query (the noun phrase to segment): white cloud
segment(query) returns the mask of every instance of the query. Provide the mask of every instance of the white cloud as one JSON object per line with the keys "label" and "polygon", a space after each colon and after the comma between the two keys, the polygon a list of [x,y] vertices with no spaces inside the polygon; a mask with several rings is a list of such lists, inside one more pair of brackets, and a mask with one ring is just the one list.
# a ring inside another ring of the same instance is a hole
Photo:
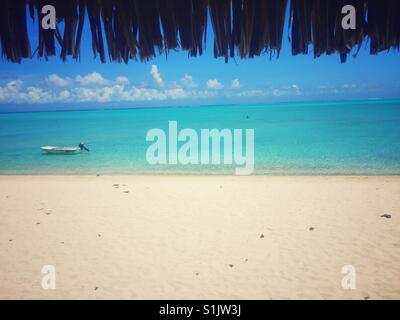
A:
{"label": "white cloud", "polygon": [[164,82],[158,69],[157,65],[153,65],[152,64],[150,73],[154,80],[157,84],[158,86],[162,87],[164,86]]}
{"label": "white cloud", "polygon": [[71,94],[70,91],[66,90],[64,90],[60,92],[59,95],[59,99],[62,100],[70,98]]}
{"label": "white cloud", "polygon": [[174,100],[179,99],[183,99],[188,98],[188,93],[182,88],[178,87],[166,90],[165,91],[166,96]]}
{"label": "white cloud", "polygon": [[237,96],[242,97],[253,97],[266,95],[264,94],[266,93],[262,90],[255,89],[253,90],[249,90],[243,91],[238,93]]}
{"label": "white cloud", "polygon": [[[340,94],[345,94],[350,92],[354,93],[358,93],[367,90],[370,92],[374,89],[371,87],[361,87],[357,84],[353,84],[345,83],[346,84],[336,85],[322,85],[318,86],[319,92],[322,94],[335,94],[333,95]],[[375,90],[377,89],[376,87]]]}
{"label": "white cloud", "polygon": [[147,88],[139,88],[134,86],[130,89],[126,90],[123,85],[116,85],[100,88],[76,88],[74,91],[74,95],[78,102],[95,102],[102,103],[114,101],[126,101],[130,102],[135,101],[141,101],[164,100],[168,98],[168,97],[164,92],[157,89]]}
{"label": "white cloud", "polygon": [[54,97],[51,92],[45,90],[41,88],[35,87],[28,87],[26,92],[22,93],[21,94],[21,98],[26,101],[30,101],[32,103],[43,103],[50,102],[52,101]]}
{"label": "white cloud", "polygon": [[121,84],[125,85],[130,83],[129,79],[127,77],[123,76],[118,76],[115,81],[117,84]]}
{"label": "white cloud", "polygon": [[301,95],[301,91],[299,87],[295,84],[294,84],[290,86],[291,93],[292,93],[296,95]]}
{"label": "white cloud", "polygon": [[[131,85],[129,79],[124,76],[115,77],[114,80],[107,80],[99,73],[95,72],[84,75],[79,75],[70,78],[61,76],[54,73],[44,77],[44,81],[49,86],[41,86],[31,83],[28,85],[19,80],[12,80],[0,86],[0,104],[8,103],[23,104],[79,103],[97,103],[120,102],[149,101],[179,100],[192,99],[206,99],[224,95],[223,91],[218,91],[224,87],[218,80],[214,79],[207,81],[207,89],[200,90],[190,74],[186,74],[176,82],[172,82],[167,85],[163,80],[157,66],[151,66],[151,74],[158,85],[157,87],[148,87],[145,83],[139,86],[135,85]],[[43,83],[43,81],[37,80],[35,83]]]}
{"label": "white cloud", "polygon": [[56,74],[51,74],[46,78],[46,82],[51,85],[54,85],[60,87],[65,87],[70,85],[71,83],[71,79],[69,78],[65,78],[61,77]]}
{"label": "white cloud", "polygon": [[294,84],[287,87],[271,89],[273,90],[271,92],[273,96],[278,97],[288,95],[296,95],[298,96],[302,94],[302,93],[299,87],[295,84]]}
{"label": "white cloud", "polygon": [[277,89],[273,89],[272,91],[272,95],[276,96],[277,97],[284,95],[284,92],[281,90]]}
{"label": "white cloud", "polygon": [[217,95],[217,93],[215,91],[201,90],[200,91],[192,92],[191,98],[202,99],[210,98],[212,97],[216,97]]}
{"label": "white cloud", "polygon": [[0,103],[33,104],[64,103],[97,103],[120,102],[149,101],[161,101],[169,99],[175,100],[184,99],[204,99],[216,96],[216,91],[200,90],[187,90],[175,83],[166,89],[139,87],[134,86],[130,87],[120,84],[116,84],[108,86],[73,87],[69,89],[58,89],[54,87],[46,88],[31,86],[24,88],[21,81],[17,80],[13,80],[0,87]]}
{"label": "white cloud", "polygon": [[106,82],[106,81],[101,74],[97,72],[92,72],[94,73],[90,73],[83,77],[79,75],[74,79],[83,86],[97,84],[105,84]]}
{"label": "white cloud", "polygon": [[209,79],[206,83],[207,87],[210,89],[215,90],[219,90],[223,88],[224,87],[222,83],[221,83],[216,79]]}
{"label": "white cloud", "polygon": [[161,91],[157,89],[149,88],[140,88],[133,86],[130,91],[126,92],[125,97],[124,95],[124,100],[129,101],[143,101],[162,100],[166,100],[167,96]]}
{"label": "white cloud", "polygon": [[30,86],[23,90],[19,91],[14,94],[11,98],[11,101],[15,103],[22,104],[20,103],[30,104],[47,103],[51,103],[57,101],[57,98],[55,93],[49,90],[44,89],[38,87]]}
{"label": "white cloud", "polygon": [[22,86],[22,81],[20,80],[13,80],[9,82],[8,82],[5,87],[4,89],[10,92],[14,92],[19,90]]}
{"label": "white cloud", "polygon": [[231,86],[233,89],[239,89],[240,87],[240,83],[239,79],[234,79],[233,81],[232,79]]}
{"label": "white cloud", "polygon": [[0,86],[0,102],[12,102],[18,98],[18,95],[20,90],[22,86],[22,81],[18,80],[12,80],[5,84],[4,88]]}
{"label": "white cloud", "polygon": [[119,98],[124,89],[123,85],[117,85],[110,87],[108,86],[100,88],[75,88],[74,93],[75,99],[79,102],[97,102],[101,103],[108,102],[121,99]]}
{"label": "white cloud", "polygon": [[194,81],[192,76],[188,74],[185,74],[181,79],[181,84],[186,88],[193,88],[197,87],[197,83]]}

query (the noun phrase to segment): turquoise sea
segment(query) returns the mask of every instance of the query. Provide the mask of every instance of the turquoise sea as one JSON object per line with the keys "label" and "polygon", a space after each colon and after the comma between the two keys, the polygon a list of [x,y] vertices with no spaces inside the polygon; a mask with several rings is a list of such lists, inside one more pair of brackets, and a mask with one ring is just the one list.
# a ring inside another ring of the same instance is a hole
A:
{"label": "turquoise sea", "polygon": [[[262,105],[246,105],[133,109],[115,110],[24,113],[0,113],[0,174],[222,174],[233,175],[236,165],[157,165],[149,165],[146,160],[146,150],[151,143],[144,140],[149,129],[156,128],[168,129],[168,122],[174,120],[178,122],[178,129],[191,128],[196,130],[217,128],[222,129],[255,129],[255,175],[400,175],[400,100],[370,100],[368,101],[295,103]],[[46,145],[76,146],[82,140],[92,149],[90,153],[66,156],[41,154],[40,147]]]}

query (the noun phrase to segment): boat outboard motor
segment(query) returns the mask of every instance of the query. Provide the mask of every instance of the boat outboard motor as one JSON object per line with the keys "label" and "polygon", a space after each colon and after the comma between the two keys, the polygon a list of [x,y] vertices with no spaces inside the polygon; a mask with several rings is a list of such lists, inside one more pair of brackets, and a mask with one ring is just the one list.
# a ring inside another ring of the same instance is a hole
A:
{"label": "boat outboard motor", "polygon": [[85,145],[82,141],[79,145],[79,148],[82,150],[86,150],[87,152],[91,152],[90,151]]}

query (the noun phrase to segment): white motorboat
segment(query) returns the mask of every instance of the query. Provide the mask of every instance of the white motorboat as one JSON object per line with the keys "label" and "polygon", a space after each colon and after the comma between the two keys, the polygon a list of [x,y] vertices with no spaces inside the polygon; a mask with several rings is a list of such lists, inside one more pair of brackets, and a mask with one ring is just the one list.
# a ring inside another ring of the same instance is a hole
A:
{"label": "white motorboat", "polygon": [[81,153],[86,150],[76,147],[68,147],[50,146],[43,146],[45,147],[41,147],[41,150],[46,153],[51,154],[63,154],[68,155]]}

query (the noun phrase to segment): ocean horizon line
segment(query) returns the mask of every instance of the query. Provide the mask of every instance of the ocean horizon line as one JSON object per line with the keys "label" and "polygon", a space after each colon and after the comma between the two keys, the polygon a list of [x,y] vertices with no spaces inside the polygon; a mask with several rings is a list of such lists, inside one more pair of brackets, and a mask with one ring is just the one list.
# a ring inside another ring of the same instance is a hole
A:
{"label": "ocean horizon line", "polygon": [[154,110],[161,109],[172,109],[212,107],[226,107],[233,106],[231,107],[250,106],[278,106],[299,105],[306,104],[308,105],[344,103],[373,103],[375,102],[392,103],[400,102],[400,97],[396,98],[377,98],[355,99],[340,99],[334,100],[330,99],[324,100],[307,100],[291,101],[269,102],[245,103],[231,103],[223,104],[219,103],[213,104],[183,105],[148,106],[110,107],[100,107],[76,109],[69,109],[43,110],[2,111],[0,108],[0,114],[19,114],[42,113],[52,113],[75,112],[111,111],[136,110],[150,109]]}

